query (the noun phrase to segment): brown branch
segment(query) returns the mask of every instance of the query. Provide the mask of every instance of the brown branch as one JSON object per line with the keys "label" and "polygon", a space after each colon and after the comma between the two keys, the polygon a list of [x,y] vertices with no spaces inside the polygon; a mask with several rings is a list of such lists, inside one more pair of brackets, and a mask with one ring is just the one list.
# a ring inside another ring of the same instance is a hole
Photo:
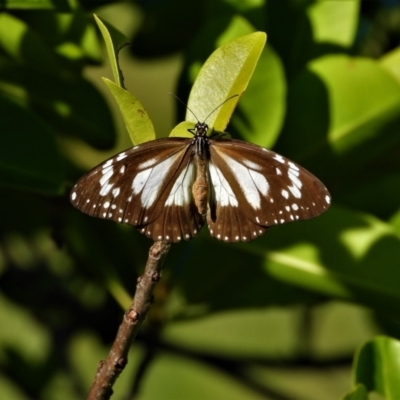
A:
{"label": "brown branch", "polygon": [[99,363],[95,378],[87,398],[87,400],[106,400],[111,398],[113,385],[127,363],[128,353],[130,346],[136,335],[152,303],[152,293],[155,286],[161,277],[162,263],[170,248],[170,242],[159,241],[153,244],[149,251],[149,255],[143,275],[138,280],[135,295],[132,304],[125,314],[107,358]]}

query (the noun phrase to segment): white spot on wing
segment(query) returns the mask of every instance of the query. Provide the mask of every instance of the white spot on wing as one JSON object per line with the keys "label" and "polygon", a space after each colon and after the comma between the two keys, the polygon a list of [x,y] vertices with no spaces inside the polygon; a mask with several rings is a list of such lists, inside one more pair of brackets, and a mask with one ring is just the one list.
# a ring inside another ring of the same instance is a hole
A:
{"label": "white spot on wing", "polygon": [[102,168],[104,172],[104,170],[105,170],[112,165],[113,161],[113,159],[108,159],[110,160],[106,161]]}
{"label": "white spot on wing", "polygon": [[331,201],[331,200],[330,196],[326,195],[325,200],[329,205]]}
{"label": "white spot on wing", "polygon": [[241,162],[246,166],[254,170],[261,170],[262,168],[261,166],[257,164],[250,160],[246,159],[242,159]]}
{"label": "white spot on wing", "polygon": [[126,153],[125,152],[121,152],[123,153],[118,154],[116,158],[116,161],[119,161],[125,158],[126,157],[127,157]]}
{"label": "white spot on wing", "polygon": [[284,189],[282,189],[281,193],[284,198],[288,199],[289,195],[289,192]]}
{"label": "white spot on wing", "polygon": [[192,185],[194,180],[194,166],[191,162],[187,168],[183,169],[180,175],[175,181],[170,193],[165,203],[166,206],[176,205],[181,206],[190,202]]}
{"label": "white spot on wing", "polygon": [[104,184],[101,189],[99,193],[100,196],[105,196],[109,193],[113,186],[113,184],[110,184],[106,183],[108,184]]}
{"label": "white spot on wing", "polygon": [[265,177],[260,173],[248,168],[230,157],[229,157],[224,154],[220,154],[224,158],[239,184],[247,200],[251,206],[255,209],[259,209],[261,205],[261,199],[260,194],[267,195],[269,189],[269,185]]}
{"label": "white spot on wing", "polygon": [[73,192],[71,196],[71,198],[74,202],[77,196],[77,193],[75,192]]}
{"label": "white spot on wing", "polygon": [[153,205],[154,202],[157,198],[165,178],[168,173],[171,166],[182,153],[180,151],[174,155],[157,164],[153,167],[151,167],[138,173],[133,180],[132,187],[134,194],[137,194],[141,192],[141,202],[143,207],[147,208]]}
{"label": "white spot on wing", "polygon": [[293,196],[297,198],[301,198],[301,193],[298,187],[294,185],[292,186],[288,186],[288,188],[293,195]]}
{"label": "white spot on wing", "polygon": [[99,182],[101,186],[104,186],[109,180],[112,176],[114,172],[113,169],[113,167],[110,167],[106,169],[103,168],[103,175]]}
{"label": "white spot on wing", "polygon": [[273,158],[279,162],[283,164],[285,163],[285,159],[280,155],[279,154],[275,154]]}
{"label": "white spot on wing", "polygon": [[142,163],[137,167],[140,169],[146,169],[153,166],[157,163],[157,159],[155,158],[147,160],[146,161]]}
{"label": "white spot on wing", "polygon": [[289,179],[293,182],[293,184],[299,188],[299,190],[302,186],[302,183],[296,175],[289,169],[288,174]]}
{"label": "white spot on wing", "polygon": [[213,186],[215,194],[216,200],[221,206],[229,206],[238,207],[238,202],[236,197],[233,192],[231,187],[221,172],[218,168],[214,166],[215,165],[210,162],[209,167],[211,182]]}

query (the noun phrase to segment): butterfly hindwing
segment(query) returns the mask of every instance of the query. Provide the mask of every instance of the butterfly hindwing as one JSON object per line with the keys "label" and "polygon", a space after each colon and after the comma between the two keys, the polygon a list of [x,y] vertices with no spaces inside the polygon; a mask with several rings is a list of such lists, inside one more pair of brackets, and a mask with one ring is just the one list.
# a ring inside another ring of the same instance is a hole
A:
{"label": "butterfly hindwing", "polygon": [[316,177],[300,166],[278,154],[258,146],[234,139],[210,140],[210,155],[209,174],[211,182],[210,205],[207,220],[211,235],[219,239],[229,242],[251,240],[263,234],[270,226],[287,222],[312,218],[322,213],[329,207],[330,199],[329,193],[325,187]]}
{"label": "butterfly hindwing", "polygon": [[167,240],[173,242],[178,242],[182,239],[189,239],[195,236],[203,224],[203,219],[197,211],[191,190],[195,175],[194,165],[191,161],[192,155],[190,139],[180,138],[169,138],[149,142],[136,146],[109,159],[92,170],[78,181],[71,193],[71,200],[74,206],[89,215],[134,225],[143,233],[154,240]]}

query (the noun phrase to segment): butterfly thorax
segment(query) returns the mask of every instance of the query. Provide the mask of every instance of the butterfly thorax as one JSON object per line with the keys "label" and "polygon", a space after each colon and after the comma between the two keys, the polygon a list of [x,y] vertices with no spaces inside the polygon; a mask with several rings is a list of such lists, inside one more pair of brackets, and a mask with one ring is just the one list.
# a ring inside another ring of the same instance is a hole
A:
{"label": "butterfly thorax", "polygon": [[193,184],[192,191],[195,202],[195,204],[200,215],[205,216],[207,212],[208,203],[209,181],[208,183],[207,165],[209,157],[209,143],[207,135],[208,128],[207,124],[198,122],[193,130],[189,131],[194,134],[193,142],[194,146],[194,156],[196,167],[196,178]]}

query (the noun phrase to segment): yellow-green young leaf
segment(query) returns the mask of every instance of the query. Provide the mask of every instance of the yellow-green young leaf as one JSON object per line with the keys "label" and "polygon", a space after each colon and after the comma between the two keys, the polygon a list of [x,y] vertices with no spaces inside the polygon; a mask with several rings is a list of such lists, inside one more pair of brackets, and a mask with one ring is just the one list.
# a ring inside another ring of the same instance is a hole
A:
{"label": "yellow-green young leaf", "polygon": [[173,128],[169,135],[171,137],[186,137],[191,138],[194,136],[187,130],[189,129],[193,129],[194,127],[193,123],[188,121],[183,121]]}
{"label": "yellow-green young leaf", "polygon": [[364,385],[360,384],[356,386],[356,388],[349,393],[345,395],[342,399],[343,400],[368,400],[368,393]]}
{"label": "yellow-green young leaf", "polygon": [[[266,34],[262,32],[255,32],[231,41],[215,50],[207,60],[201,69],[192,88],[189,99],[188,107],[195,112],[199,121],[203,121],[207,120],[208,125],[218,131],[224,131],[229,121],[235,107],[241,95],[245,90],[252,75],[266,41]],[[197,121],[193,114],[188,110],[186,114],[186,120],[191,122],[196,123]],[[222,103],[234,95],[239,96],[227,101],[223,106]]]}
{"label": "yellow-green young leaf", "polygon": [[400,341],[384,336],[379,336],[363,345],[356,354],[353,369],[353,376],[354,384],[361,383],[370,391],[374,391],[382,395],[387,400],[400,400]]}
{"label": "yellow-green young leaf", "polygon": [[102,78],[104,82],[114,97],[119,107],[128,132],[134,145],[137,145],[155,139],[155,131],[152,123],[147,113],[141,103],[131,94],[126,90],[106,78]]}
{"label": "yellow-green young leaf", "polygon": [[99,17],[94,14],[94,17],[104,39],[111,66],[116,84],[124,89],[123,77],[122,72],[119,67],[118,62],[118,54],[121,49],[125,46],[130,43],[129,39],[124,35],[112,26],[106,22],[101,20]]}
{"label": "yellow-green young leaf", "polygon": [[397,48],[388,53],[387,53],[380,59],[380,63],[382,67],[392,74],[392,75],[400,84],[400,47],[397,47]]}
{"label": "yellow-green young leaf", "polygon": [[314,41],[320,43],[327,43],[334,44],[345,47],[350,47],[353,43],[358,25],[358,19],[360,4],[359,0],[342,2],[338,1],[316,1],[308,8],[307,12],[311,25]]}
{"label": "yellow-green young leaf", "polygon": [[279,135],[284,121],[286,109],[286,79],[283,65],[279,57],[275,52],[272,47],[267,44],[258,61],[257,67],[249,83],[246,93],[240,101],[239,106],[239,110],[233,114],[231,124],[244,140],[269,148],[273,146]]}

